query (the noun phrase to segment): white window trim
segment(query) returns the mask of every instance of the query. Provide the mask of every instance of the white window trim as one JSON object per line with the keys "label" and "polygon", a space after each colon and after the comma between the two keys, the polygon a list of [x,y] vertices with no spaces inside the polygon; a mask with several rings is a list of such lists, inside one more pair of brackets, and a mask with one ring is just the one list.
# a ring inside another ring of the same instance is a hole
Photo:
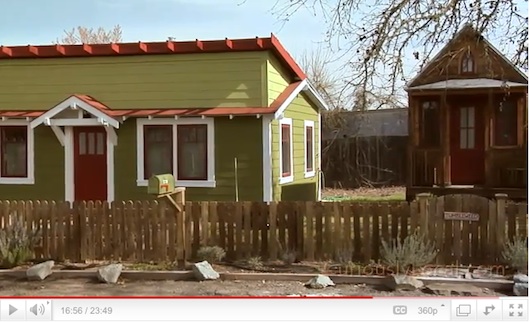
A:
{"label": "white window trim", "polygon": [[5,120],[0,122],[0,126],[27,126],[27,177],[23,178],[18,178],[2,177],[0,172],[0,184],[21,184],[32,185],[35,183],[34,172],[34,133],[33,129],[30,125],[30,122],[25,120]]}
{"label": "white window trim", "polygon": [[[304,177],[306,178],[310,178],[315,176],[315,130],[314,121],[305,120],[304,123]],[[313,166],[311,171],[307,171],[307,158],[308,154],[307,147],[307,128],[312,128],[312,132],[313,136],[312,141],[312,152]]]}
{"label": "white window trim", "polygon": [[[290,183],[294,181],[294,177],[293,154],[293,133],[292,118],[281,118],[279,124],[279,148],[280,158],[279,173],[280,177],[279,179],[279,183],[282,184]],[[289,125],[290,149],[290,176],[284,177],[282,175],[282,166],[283,162],[282,147],[282,125]]]}
{"label": "white window trim", "polygon": [[262,125],[263,163],[263,202],[269,202],[273,201],[273,194],[272,155],[272,125],[273,115],[262,115]]}
{"label": "white window trim", "polygon": [[[322,169],[322,161],[321,163],[322,155],[322,147],[321,130],[318,133],[317,141],[318,147],[317,165],[318,173],[317,178],[318,176],[317,195],[318,201],[322,201],[322,192],[323,182],[322,178],[323,174]],[[318,128],[322,130],[322,114],[319,113],[318,126],[319,124]]]}
{"label": "white window trim", "polygon": [[[173,172],[176,182],[175,184],[180,187],[201,187],[216,188],[215,173],[215,158],[214,135],[214,118],[194,118],[155,118],[151,119],[145,118],[137,118],[137,137],[136,141],[137,145],[137,186],[147,186],[149,181],[144,178],[144,125],[172,125],[173,141]],[[186,124],[207,124],[207,180],[177,180],[178,155],[176,135],[177,131],[177,125],[183,125]]]}

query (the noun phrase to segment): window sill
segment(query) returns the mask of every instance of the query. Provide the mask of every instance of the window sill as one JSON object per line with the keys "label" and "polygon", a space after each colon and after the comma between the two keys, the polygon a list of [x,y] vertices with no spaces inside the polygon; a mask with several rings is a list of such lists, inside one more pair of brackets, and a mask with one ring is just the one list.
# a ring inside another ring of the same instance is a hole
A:
{"label": "window sill", "polygon": [[289,175],[291,176],[284,177],[280,177],[279,182],[280,184],[284,184],[293,182],[294,180],[294,179],[293,175]]}
{"label": "window sill", "polygon": [[491,145],[491,149],[503,150],[504,149],[517,149],[522,148],[522,146],[514,145],[498,146],[493,145],[492,147]]}
{"label": "window sill", "polygon": [[[211,188],[215,188],[216,186],[216,181],[214,180],[198,181],[200,180],[194,181],[196,180],[178,180],[180,181],[176,181],[175,185],[178,187],[196,187]],[[137,186],[141,186],[144,187],[148,186],[148,180],[137,180]]]}
{"label": "window sill", "polygon": [[315,171],[313,170],[314,171],[305,172],[304,175],[305,178],[311,178],[315,176]]}
{"label": "window sill", "polygon": [[176,181],[176,186],[183,187],[198,187],[211,188],[215,188],[216,186],[216,181],[214,180],[208,180],[204,181],[200,180],[178,180],[180,181]]}
{"label": "window sill", "polygon": [[5,178],[7,177],[1,178],[0,176],[0,184],[20,184],[33,185],[35,182],[36,181],[32,178]]}

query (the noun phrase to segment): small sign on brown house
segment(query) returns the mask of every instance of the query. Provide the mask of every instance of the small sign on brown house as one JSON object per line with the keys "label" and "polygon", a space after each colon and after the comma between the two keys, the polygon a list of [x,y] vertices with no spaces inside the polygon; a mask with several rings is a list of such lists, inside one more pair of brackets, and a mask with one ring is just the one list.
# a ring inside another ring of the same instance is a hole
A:
{"label": "small sign on brown house", "polygon": [[470,221],[479,221],[480,215],[476,213],[462,212],[444,212],[444,219],[447,220],[451,220]]}

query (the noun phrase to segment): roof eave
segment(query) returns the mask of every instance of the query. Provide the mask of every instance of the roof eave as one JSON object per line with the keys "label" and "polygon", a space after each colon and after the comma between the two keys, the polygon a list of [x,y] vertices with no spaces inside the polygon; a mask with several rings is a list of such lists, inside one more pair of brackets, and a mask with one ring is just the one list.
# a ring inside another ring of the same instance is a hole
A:
{"label": "roof eave", "polygon": [[281,118],[284,112],[288,107],[301,92],[306,93],[309,97],[310,101],[317,106],[319,114],[323,110],[329,110],[329,106],[327,105],[325,101],[318,93],[315,88],[311,85],[307,79],[303,79],[298,85],[288,96],[281,104],[278,109],[274,114],[274,118],[277,119]]}
{"label": "roof eave", "polygon": [[68,108],[75,107],[79,107],[105,122],[115,128],[119,128],[119,122],[115,119],[97,108],[92,106],[82,98],[72,95],[33,120],[30,124],[31,128],[34,128],[44,123],[55,116]]}
{"label": "roof eave", "polygon": [[312,99],[313,103],[314,103],[318,106],[320,110],[329,111],[331,108],[329,106],[318,92],[310,82],[308,82],[306,87],[304,90]]}
{"label": "roof eave", "polygon": [[[433,59],[429,60],[423,68],[415,75],[413,79],[406,83],[406,91],[408,91],[407,87],[408,88],[422,76],[423,72],[427,70],[431,65],[441,57],[442,53],[446,51],[461,34],[467,29],[472,28],[476,31],[469,22],[459,30],[447,44],[440,49]],[[479,33],[478,35],[484,43],[496,53],[500,57],[507,63],[521,76],[528,81],[527,75],[517,66],[512,62],[503,54],[492,44],[483,36]]]}

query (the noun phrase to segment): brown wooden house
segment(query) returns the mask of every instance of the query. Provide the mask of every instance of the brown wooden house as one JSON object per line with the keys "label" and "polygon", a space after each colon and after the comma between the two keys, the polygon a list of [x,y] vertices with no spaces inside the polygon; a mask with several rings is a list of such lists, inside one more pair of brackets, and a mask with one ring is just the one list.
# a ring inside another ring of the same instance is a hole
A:
{"label": "brown wooden house", "polygon": [[470,25],[466,25],[422,70],[407,86],[409,101],[409,170],[407,188],[407,197],[410,201],[419,192],[428,192],[438,195],[468,193],[492,197],[497,193],[506,193],[512,199],[527,199],[527,105],[528,77],[512,63]]}

